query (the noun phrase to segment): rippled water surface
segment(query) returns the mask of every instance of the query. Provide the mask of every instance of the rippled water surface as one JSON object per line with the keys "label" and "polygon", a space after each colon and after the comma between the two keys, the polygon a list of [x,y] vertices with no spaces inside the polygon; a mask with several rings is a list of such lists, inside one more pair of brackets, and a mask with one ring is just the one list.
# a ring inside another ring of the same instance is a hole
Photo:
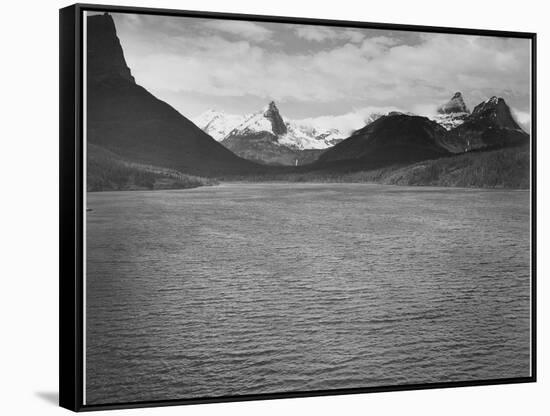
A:
{"label": "rippled water surface", "polygon": [[327,389],[530,376],[530,277],[529,192],[417,188],[355,184],[224,184],[219,186],[175,191],[88,193],[87,223],[87,274],[86,395],[88,404]]}

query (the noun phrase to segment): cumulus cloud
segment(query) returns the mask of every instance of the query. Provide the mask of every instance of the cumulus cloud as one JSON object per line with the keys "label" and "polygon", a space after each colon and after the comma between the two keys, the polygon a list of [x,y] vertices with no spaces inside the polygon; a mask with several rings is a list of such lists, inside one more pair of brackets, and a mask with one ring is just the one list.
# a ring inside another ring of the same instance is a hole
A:
{"label": "cumulus cloud", "polygon": [[374,107],[363,107],[344,114],[336,115],[326,115],[295,120],[299,124],[324,129],[328,129],[335,128],[348,135],[356,130],[361,128],[380,115],[385,115],[392,111],[403,111],[402,109],[395,107]]}
{"label": "cumulus cloud", "polygon": [[187,19],[184,25],[175,20],[170,21],[170,32],[162,33],[160,22],[137,25],[132,20],[116,19],[127,60],[138,82],[155,92],[186,92],[211,97],[212,106],[216,107],[216,97],[254,97],[258,99],[301,102],[305,106],[322,103],[350,102],[361,103],[365,106],[396,107],[417,113],[426,113],[447,100],[454,91],[462,91],[470,107],[493,95],[503,95],[509,103],[524,112],[528,110],[530,77],[530,46],[528,40],[519,39],[441,34],[407,34],[378,30],[344,29],[316,26],[264,24],[240,21]]}
{"label": "cumulus cloud", "polygon": [[258,24],[248,21],[226,20],[210,20],[203,23],[205,27],[218,31],[228,33],[246,38],[247,39],[254,42],[262,42],[270,39],[272,35],[272,31]]}
{"label": "cumulus cloud", "polygon": [[294,31],[297,36],[306,40],[316,42],[343,40],[357,43],[362,41],[365,37],[365,34],[358,30],[352,29],[344,29],[338,28],[338,29],[322,26],[300,25],[294,25]]}
{"label": "cumulus cloud", "polygon": [[530,132],[531,126],[531,116],[530,112],[522,111],[512,108],[512,113],[514,117],[518,123],[526,132]]}

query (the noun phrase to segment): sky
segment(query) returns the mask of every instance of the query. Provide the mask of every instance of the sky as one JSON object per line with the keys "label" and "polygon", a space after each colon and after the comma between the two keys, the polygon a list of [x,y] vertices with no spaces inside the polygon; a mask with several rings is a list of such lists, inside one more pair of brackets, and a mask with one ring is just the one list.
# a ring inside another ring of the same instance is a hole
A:
{"label": "sky", "polygon": [[224,111],[231,114],[242,114],[260,111],[271,99],[276,102],[283,116],[290,119],[316,118],[327,123],[345,123],[367,112],[394,109],[424,115],[432,114],[457,91],[461,91],[469,109],[494,95],[505,98],[521,124],[529,126],[530,82],[530,41],[526,39],[504,38],[304,25],[130,14],[112,14],[128,65],[138,83],[173,106],[184,115],[191,118],[209,109]]}

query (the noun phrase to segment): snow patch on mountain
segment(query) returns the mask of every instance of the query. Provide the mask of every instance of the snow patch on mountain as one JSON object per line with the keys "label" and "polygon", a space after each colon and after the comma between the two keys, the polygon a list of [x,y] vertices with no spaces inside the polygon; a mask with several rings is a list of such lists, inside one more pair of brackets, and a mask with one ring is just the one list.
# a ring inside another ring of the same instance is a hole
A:
{"label": "snow patch on mountain", "polygon": [[254,135],[260,133],[270,134],[276,137],[276,143],[287,147],[301,150],[306,149],[325,149],[332,146],[345,138],[347,134],[335,128],[323,128],[315,125],[309,120],[290,120],[284,121],[280,115],[277,106],[273,102],[258,112],[246,115],[236,115],[214,110],[209,110],[194,118],[193,122],[200,128],[219,142],[230,136],[239,136]]}
{"label": "snow patch on mountain", "polygon": [[451,130],[464,123],[465,119],[470,115],[470,111],[467,107],[462,96],[461,92],[456,92],[449,101],[442,105],[438,108],[436,113],[428,117],[439,124],[447,130]]}
{"label": "snow patch on mountain", "polygon": [[[270,113],[264,109],[245,118],[243,122],[228,133],[226,137],[233,136],[243,136],[264,133],[270,134],[277,137],[276,143],[291,148],[302,150],[307,149],[325,149],[332,146],[343,139],[345,135],[336,129],[320,129],[310,125],[301,123],[291,120],[284,122],[284,128],[278,124],[274,127],[274,122],[270,117]],[[276,131],[284,133],[276,133]]]}
{"label": "snow patch on mountain", "polygon": [[210,109],[192,119],[193,123],[216,140],[220,142],[229,134],[229,132],[242,123],[244,119],[243,115],[228,114],[222,111]]}
{"label": "snow patch on mountain", "polygon": [[272,124],[270,120],[264,116],[265,111],[263,109],[262,111],[245,116],[241,122],[226,135],[226,137],[230,135],[244,135],[265,132],[273,133],[272,130]]}
{"label": "snow patch on mountain", "polygon": [[278,137],[279,143],[288,147],[301,150],[308,149],[325,149],[333,146],[345,138],[345,136],[339,131],[335,129],[329,130],[319,130],[313,127],[301,125],[292,121],[286,122],[287,128],[287,133]]}
{"label": "snow patch on mountain", "polygon": [[464,123],[465,119],[469,116],[469,113],[451,113],[447,114],[437,114],[429,116],[429,118],[439,124],[447,130],[451,130],[456,127]]}
{"label": "snow patch on mountain", "polygon": [[[286,120],[281,117],[275,103],[271,102],[263,110],[247,115],[240,115],[228,114],[221,111],[209,110],[193,119],[196,125],[220,142],[230,136],[241,136],[252,135],[264,132],[276,136],[276,143],[287,147],[301,150],[308,149],[325,149],[333,146],[351,135],[355,131],[393,111],[401,111],[395,107],[366,107],[344,114],[334,116],[330,115],[292,120]],[[286,129],[280,124],[282,120]]]}

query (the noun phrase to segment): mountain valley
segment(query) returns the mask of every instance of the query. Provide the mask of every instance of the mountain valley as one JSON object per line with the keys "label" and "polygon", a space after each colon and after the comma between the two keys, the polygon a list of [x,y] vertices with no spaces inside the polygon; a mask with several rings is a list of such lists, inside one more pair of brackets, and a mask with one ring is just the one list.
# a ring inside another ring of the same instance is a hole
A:
{"label": "mountain valley", "polygon": [[[112,17],[105,14],[88,17],[87,80],[88,100],[87,104],[88,172],[88,190],[137,189],[158,189],[168,187],[189,187],[215,183],[210,178],[226,180],[337,180],[346,178],[416,184],[448,184],[442,186],[524,187],[526,174],[529,168],[524,159],[529,153],[530,136],[518,124],[511,109],[502,97],[491,97],[469,110],[461,93],[457,92],[430,117],[395,111],[365,114],[365,126],[351,132],[323,127],[312,122],[284,118],[275,102],[271,101],[262,110],[246,115],[238,115],[210,110],[191,120],[138,84],[127,65]],[[502,172],[502,180],[495,180],[494,172]],[[480,162],[488,163],[486,169],[480,169]]]}

